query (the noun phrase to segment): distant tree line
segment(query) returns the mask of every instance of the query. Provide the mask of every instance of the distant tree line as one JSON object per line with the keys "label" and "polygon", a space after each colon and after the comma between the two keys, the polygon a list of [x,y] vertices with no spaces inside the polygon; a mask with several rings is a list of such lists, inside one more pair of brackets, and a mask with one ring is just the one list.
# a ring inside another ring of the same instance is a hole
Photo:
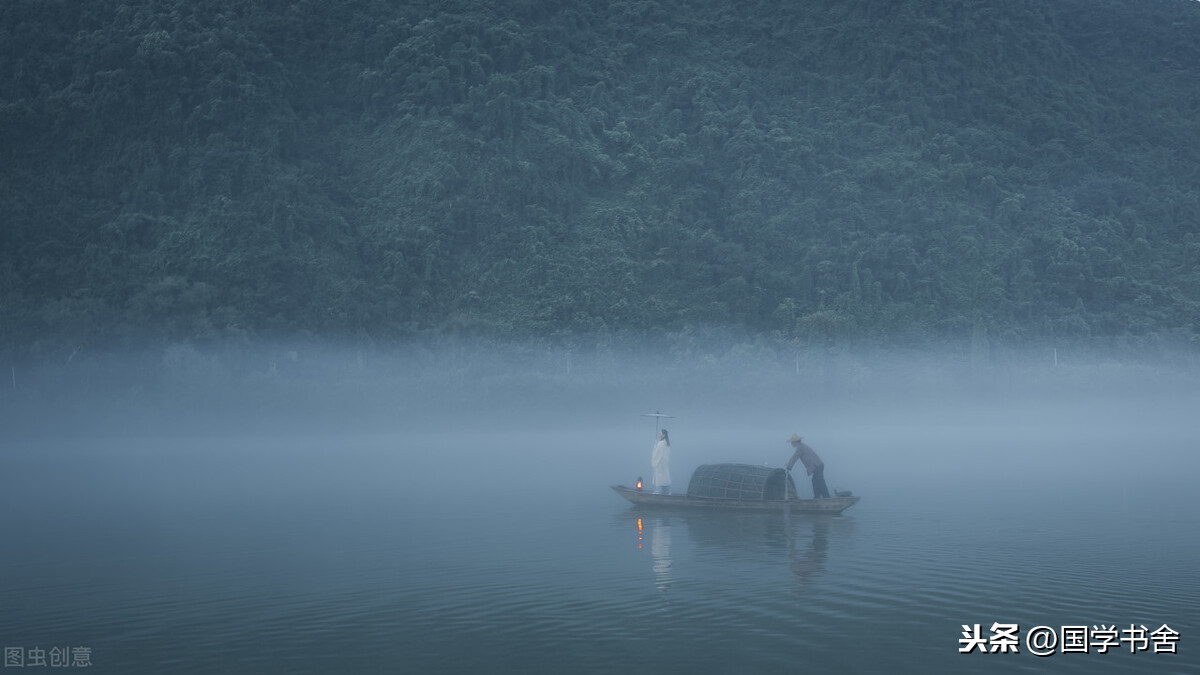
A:
{"label": "distant tree line", "polygon": [[429,335],[572,336],[635,334],[721,324],[807,347],[855,341],[881,345],[1022,344],[1041,340],[1140,349],[1167,344],[1196,345],[1200,299],[1200,3],[1177,0],[962,0],[816,0],[808,2],[548,1],[238,0],[11,0],[0,5],[0,352],[11,359],[55,357],[82,347],[262,339],[299,334],[389,341]]}

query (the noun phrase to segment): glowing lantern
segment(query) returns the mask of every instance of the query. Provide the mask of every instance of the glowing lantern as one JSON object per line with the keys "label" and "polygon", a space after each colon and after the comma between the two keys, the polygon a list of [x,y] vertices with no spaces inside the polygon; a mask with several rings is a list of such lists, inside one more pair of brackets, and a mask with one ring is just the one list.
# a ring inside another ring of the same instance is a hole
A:
{"label": "glowing lantern", "polygon": [[643,490],[643,484],[642,477],[639,476],[635,484],[636,490],[641,491]]}

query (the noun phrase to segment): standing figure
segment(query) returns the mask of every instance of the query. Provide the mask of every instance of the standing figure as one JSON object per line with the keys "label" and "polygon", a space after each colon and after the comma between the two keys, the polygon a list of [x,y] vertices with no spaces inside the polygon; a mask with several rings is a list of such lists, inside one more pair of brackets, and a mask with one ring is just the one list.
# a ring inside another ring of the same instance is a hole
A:
{"label": "standing figure", "polygon": [[802,442],[802,438],[794,433],[788,440],[796,450],[786,465],[789,472],[798,460],[802,462],[806,468],[807,472],[812,478],[814,499],[831,497],[823,476],[824,468],[823,462],[811,447]]}
{"label": "standing figure", "polygon": [[665,428],[659,432],[659,438],[653,448],[651,462],[653,470],[653,482],[659,494],[670,494],[670,486],[671,482],[668,465],[670,450],[669,434]]}

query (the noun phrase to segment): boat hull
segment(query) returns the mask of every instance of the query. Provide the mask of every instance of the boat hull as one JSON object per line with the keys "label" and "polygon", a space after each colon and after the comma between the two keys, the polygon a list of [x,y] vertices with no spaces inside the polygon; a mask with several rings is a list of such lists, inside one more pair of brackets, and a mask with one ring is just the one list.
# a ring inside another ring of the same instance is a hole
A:
{"label": "boat hull", "polygon": [[749,511],[825,514],[839,514],[859,501],[859,497],[855,496],[818,499],[744,501],[738,500],[688,497],[687,495],[667,495],[638,490],[622,485],[610,486],[615,492],[636,505],[661,508],[714,509]]}

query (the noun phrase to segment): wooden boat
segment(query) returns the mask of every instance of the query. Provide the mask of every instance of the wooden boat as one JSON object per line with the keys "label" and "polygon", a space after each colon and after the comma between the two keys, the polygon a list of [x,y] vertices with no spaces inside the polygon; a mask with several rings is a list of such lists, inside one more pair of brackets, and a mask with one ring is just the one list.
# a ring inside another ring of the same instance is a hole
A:
{"label": "wooden boat", "polygon": [[682,508],[727,509],[763,511],[789,511],[793,513],[839,514],[859,501],[860,497],[854,496],[816,499],[764,500],[735,500],[691,497],[687,495],[678,494],[666,495],[637,490],[623,485],[610,486],[613,490],[633,503],[642,506]]}
{"label": "wooden boat", "polygon": [[658,494],[621,485],[610,486],[615,492],[636,505],[657,507],[715,509],[731,509],[747,511],[768,511],[822,514],[839,514],[859,501],[859,497],[840,492],[836,497],[817,499],[799,499],[790,474],[783,469],[741,464],[715,464],[698,466],[691,479],[686,494]]}

